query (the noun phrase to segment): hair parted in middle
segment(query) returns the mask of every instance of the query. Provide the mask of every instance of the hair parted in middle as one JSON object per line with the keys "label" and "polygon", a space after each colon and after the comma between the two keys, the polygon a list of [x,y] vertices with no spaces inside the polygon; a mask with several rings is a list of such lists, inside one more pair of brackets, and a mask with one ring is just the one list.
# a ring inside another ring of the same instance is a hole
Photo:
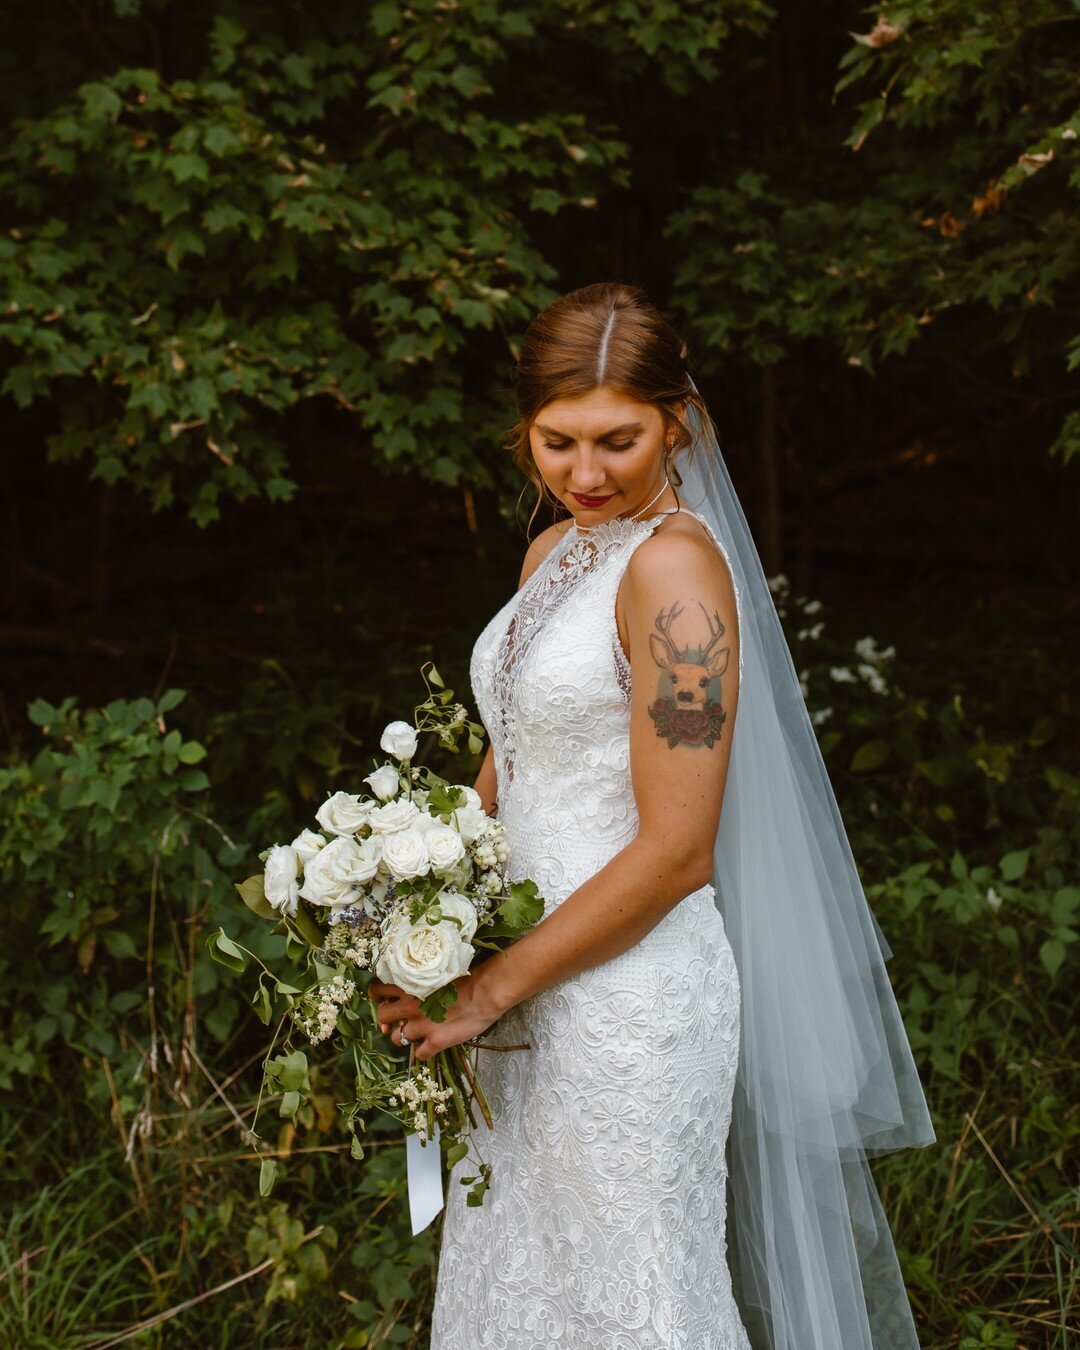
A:
{"label": "hair parted in middle", "polygon": [[503,442],[518,467],[538,492],[529,525],[546,496],[562,517],[567,508],[549,493],[531,453],[529,431],[541,409],[554,400],[581,397],[604,386],[636,401],[654,405],[664,418],[665,432],[676,427],[675,441],[665,457],[665,468],[675,487],[682,481],[674,462],[679,453],[692,447],[690,434],[679,414],[679,404],[694,404],[705,426],[709,424],[709,412],[690,384],[687,345],[667,316],[651,302],[641,287],[619,282],[598,282],[566,293],[535,315],[525,331],[516,365],[515,397],[518,419]]}

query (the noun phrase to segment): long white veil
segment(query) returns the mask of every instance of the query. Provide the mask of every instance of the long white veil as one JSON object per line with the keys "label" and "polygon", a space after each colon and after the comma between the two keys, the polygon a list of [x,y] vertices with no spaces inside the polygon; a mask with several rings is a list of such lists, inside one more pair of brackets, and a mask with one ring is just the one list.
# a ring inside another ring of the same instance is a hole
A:
{"label": "long white veil", "polygon": [[741,979],[742,1034],[729,1147],[729,1249],[735,1294],[755,1350],[909,1350],[919,1344],[893,1242],[867,1158],[903,1148],[929,1145],[937,1138],[884,962],[892,953],[868,905],[763,567],[713,433],[690,403],[685,420],[694,437],[679,490],[688,507],[702,515],[724,546],[739,596],[742,675],[724,806],[715,843],[713,882]]}

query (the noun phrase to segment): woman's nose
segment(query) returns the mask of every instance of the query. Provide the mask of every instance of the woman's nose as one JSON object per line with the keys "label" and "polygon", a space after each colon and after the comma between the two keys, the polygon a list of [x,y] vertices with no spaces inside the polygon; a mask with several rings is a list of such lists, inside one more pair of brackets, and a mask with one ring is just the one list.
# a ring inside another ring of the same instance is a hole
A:
{"label": "woman's nose", "polygon": [[597,456],[591,452],[579,450],[575,456],[571,474],[572,489],[585,494],[596,491],[604,486],[605,475]]}

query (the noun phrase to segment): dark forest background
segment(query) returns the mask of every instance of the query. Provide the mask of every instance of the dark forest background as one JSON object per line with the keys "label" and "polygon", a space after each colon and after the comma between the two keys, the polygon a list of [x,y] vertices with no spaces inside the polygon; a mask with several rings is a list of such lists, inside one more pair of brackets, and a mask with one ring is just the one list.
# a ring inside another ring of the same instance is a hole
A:
{"label": "dark forest background", "polygon": [[[515,586],[533,503],[506,454],[516,343],[532,315],[560,292],[604,278],[640,283],[681,327],[781,611],[871,903],[895,953],[890,968],[938,1127],[938,1144],[876,1165],[924,1346],[1065,1347],[1077,1333],[1077,937],[1080,782],[1076,678],[1080,318],[1078,8],[1065,0],[913,0],[879,9],[835,0],[352,4],[149,0],[11,1],[0,56],[0,743],[0,859],[7,918],[0,952],[1,1342],[6,1345],[423,1346],[439,1230],[408,1236],[401,1141],[387,1131],[363,1164],[350,1160],[336,1109],[347,1074],[330,1060],[316,1074],[311,1106],[272,1132],[282,1177],[261,1197],[249,1139],[265,1044],[243,983],[207,957],[207,932],[248,922],[233,890],[262,848],[308,824],[324,797],[368,771],[381,726],[420,702],[427,658],[471,704],[466,665],[475,635]],[[432,761],[465,779],[479,760]]]}

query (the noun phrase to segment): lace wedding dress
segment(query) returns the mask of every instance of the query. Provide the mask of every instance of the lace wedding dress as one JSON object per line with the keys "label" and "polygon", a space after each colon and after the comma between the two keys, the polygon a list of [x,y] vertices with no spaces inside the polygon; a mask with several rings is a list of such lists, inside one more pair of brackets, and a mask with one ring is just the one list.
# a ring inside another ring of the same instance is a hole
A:
{"label": "lace wedding dress", "polygon": [[[492,1107],[495,1129],[478,1133],[475,1151],[493,1167],[483,1205],[469,1208],[460,1176],[475,1174],[475,1155],[458,1163],[450,1174],[432,1328],[431,1350],[750,1350],[727,1268],[725,1156],[739,1048],[740,988],[734,957],[710,883],[682,899],[641,941],[621,955],[521,1001],[485,1037],[495,1044],[530,1043],[530,1050],[471,1052]],[[534,877],[550,912],[621,850],[637,833],[637,815],[629,768],[630,671],[616,628],[614,600],[629,557],[663,517],[571,526],[524,585],[483,629],[472,653],[473,694],[495,750],[500,818],[508,830],[512,878]]]}

